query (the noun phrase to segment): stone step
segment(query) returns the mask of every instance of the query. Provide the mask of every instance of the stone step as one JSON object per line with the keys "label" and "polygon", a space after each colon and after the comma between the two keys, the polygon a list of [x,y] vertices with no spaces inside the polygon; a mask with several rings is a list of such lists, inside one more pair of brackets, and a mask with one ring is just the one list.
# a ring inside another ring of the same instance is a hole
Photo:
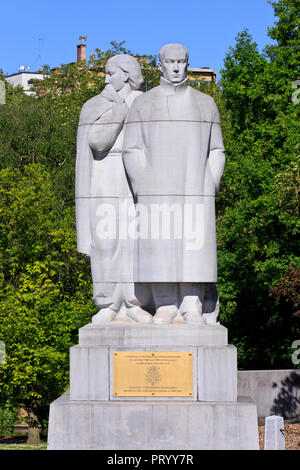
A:
{"label": "stone step", "polygon": [[228,336],[227,329],[223,326],[218,324],[214,325],[205,325],[177,324],[159,325],[149,324],[127,323],[110,322],[101,324],[89,324],[79,329],[79,344],[82,346],[124,346],[128,347],[140,345],[140,347],[147,346],[226,346],[228,343]]}

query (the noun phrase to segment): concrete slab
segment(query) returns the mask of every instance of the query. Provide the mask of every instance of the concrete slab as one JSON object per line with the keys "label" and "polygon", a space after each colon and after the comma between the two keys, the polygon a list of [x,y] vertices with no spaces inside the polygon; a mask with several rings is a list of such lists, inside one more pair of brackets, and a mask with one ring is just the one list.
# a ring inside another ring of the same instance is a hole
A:
{"label": "concrete slab", "polygon": [[237,401],[237,348],[231,345],[220,347],[198,347],[198,401]]}
{"label": "concrete slab", "polygon": [[126,402],[74,401],[70,400],[69,391],[50,405],[50,412],[48,434],[48,450],[195,450],[259,450],[256,407],[253,401],[247,397],[240,397],[237,403],[225,402]]}
{"label": "concrete slab", "polygon": [[141,347],[146,346],[223,346],[228,345],[228,336],[227,329],[221,325],[202,325],[200,326],[188,324],[173,324],[167,325],[119,323],[110,322],[101,324],[89,324],[79,329],[79,344],[83,346],[119,346],[134,347],[138,345]]}

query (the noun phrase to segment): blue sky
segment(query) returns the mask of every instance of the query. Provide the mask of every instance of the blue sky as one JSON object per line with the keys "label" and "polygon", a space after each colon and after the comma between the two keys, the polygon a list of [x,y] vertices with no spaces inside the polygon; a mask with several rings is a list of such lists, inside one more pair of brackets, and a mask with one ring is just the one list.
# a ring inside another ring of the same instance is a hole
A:
{"label": "blue sky", "polygon": [[260,50],[271,41],[267,35],[267,28],[274,23],[273,8],[264,0],[154,0],[146,2],[135,0],[122,1],[118,0],[26,0],[13,0],[1,4],[1,24],[2,46],[0,54],[0,66],[6,74],[16,73],[21,65],[30,66],[32,71],[37,70],[40,44],[41,63],[54,67],[62,64],[76,61],[76,47],[79,35],[87,36],[87,55],[93,53],[96,48],[108,50],[110,41],[126,41],[125,46],[134,53],[156,55],[163,44],[174,42],[184,44],[189,50],[191,67],[209,66],[218,70],[222,67],[225,54],[229,46],[234,44],[236,35],[245,28],[249,29]]}

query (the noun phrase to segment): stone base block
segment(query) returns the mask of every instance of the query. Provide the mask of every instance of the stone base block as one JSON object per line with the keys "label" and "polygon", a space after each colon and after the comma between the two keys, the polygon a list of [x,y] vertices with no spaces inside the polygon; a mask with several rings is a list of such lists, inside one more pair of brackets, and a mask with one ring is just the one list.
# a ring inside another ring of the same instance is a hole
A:
{"label": "stone base block", "polygon": [[[158,346],[134,348],[130,347],[119,347],[97,346],[77,345],[70,348],[70,400],[103,400],[146,401],[150,398],[138,398],[134,397],[122,398],[113,397],[113,364],[112,357],[115,351],[122,351],[179,352],[187,351],[193,354],[193,395],[189,398],[182,398],[181,401],[237,401],[237,352],[235,347],[231,345],[223,346],[208,346],[194,347],[180,346],[174,347]],[[151,398],[151,400],[166,401],[178,400],[178,398],[163,397]]]}
{"label": "stone base block", "polygon": [[259,450],[256,406],[250,398],[240,396],[237,402],[184,402],[180,401],[166,402],[124,402],[78,401],[70,400],[68,391],[50,405],[50,410],[48,434],[48,450],[185,450]]}
{"label": "stone base block", "polygon": [[224,347],[204,347],[198,348],[198,401],[237,401],[237,349],[232,344]]}
{"label": "stone base block", "polygon": [[151,324],[139,324],[135,323],[131,324],[126,323],[110,322],[112,323],[93,324],[89,324],[79,329],[79,344],[83,346],[121,346],[119,347],[153,346],[224,346],[228,344],[228,336],[227,329],[223,326],[218,324],[201,326],[186,324],[182,325],[176,324],[159,325]]}

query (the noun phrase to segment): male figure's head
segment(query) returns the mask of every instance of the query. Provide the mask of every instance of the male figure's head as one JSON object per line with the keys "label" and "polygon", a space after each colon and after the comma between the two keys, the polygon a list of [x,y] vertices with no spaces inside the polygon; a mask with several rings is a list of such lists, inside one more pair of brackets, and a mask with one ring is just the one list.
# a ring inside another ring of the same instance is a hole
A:
{"label": "male figure's head", "polygon": [[188,52],[186,48],[182,45],[178,44],[167,44],[160,49],[159,54],[159,69],[162,73],[164,78],[169,81],[173,83],[181,83],[186,77],[186,73],[188,65]]}

